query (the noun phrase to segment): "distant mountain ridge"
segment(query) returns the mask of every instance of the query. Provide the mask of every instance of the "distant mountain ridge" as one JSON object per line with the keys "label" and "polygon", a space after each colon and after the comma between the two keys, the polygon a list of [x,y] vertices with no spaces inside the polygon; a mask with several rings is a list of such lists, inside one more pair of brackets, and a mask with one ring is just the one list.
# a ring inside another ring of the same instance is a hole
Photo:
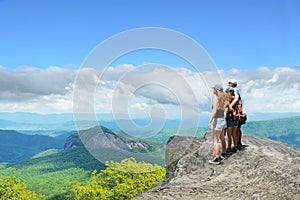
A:
{"label": "distant mountain ridge", "polygon": [[67,135],[55,138],[56,137],[52,137],[41,135],[29,135],[20,133],[16,131],[10,130],[0,130],[0,162],[18,162],[29,158],[42,151],[49,149],[63,149],[64,142]]}
{"label": "distant mountain ridge", "polygon": [[[5,112],[0,112],[0,129],[6,129],[15,130],[23,133],[30,134],[39,131],[44,135],[49,134],[53,132],[60,131],[72,131],[76,130],[75,121],[74,123],[73,113],[49,114],[43,114],[20,112],[13,113]],[[248,121],[251,122],[265,120],[270,120],[282,118],[288,118],[298,116],[300,116],[300,112],[296,112],[292,113],[249,113],[248,117]],[[107,127],[113,130],[119,130],[118,124],[114,118],[112,114],[97,114],[97,118],[99,125]],[[186,128],[194,128],[194,123],[192,123],[195,119],[188,120],[181,124],[180,119],[167,119],[164,128],[174,128],[182,125]],[[198,121],[199,119],[199,127],[206,127],[206,124],[209,119],[209,115],[200,115]],[[151,122],[151,119],[138,118],[132,118],[136,124],[143,126]],[[120,118],[118,123],[126,124],[126,120]],[[89,124],[92,124],[87,121],[87,125],[86,128],[90,128]]]}
{"label": "distant mountain ridge", "polygon": [[[0,162],[17,162],[28,158],[42,151],[49,149],[63,149],[65,144],[66,138],[75,131],[62,131],[56,132],[50,131],[49,135],[56,135],[56,137],[49,137],[45,135],[41,136],[45,133],[37,130],[29,132],[34,135],[21,134],[17,131],[7,130],[0,130]],[[242,130],[245,135],[252,135],[275,140],[283,142],[295,148],[300,148],[300,115],[295,117],[294,117],[260,121],[250,121],[242,126]],[[162,130],[153,137],[147,138],[148,142],[165,143],[171,135],[177,131],[176,128]],[[128,145],[123,143],[120,141],[119,145],[130,149],[136,144],[132,142],[132,147],[128,147]],[[205,130],[200,128],[197,132],[196,136],[202,136]],[[191,129],[182,129],[189,135],[188,131],[195,131]],[[148,152],[148,147],[144,146],[144,150]],[[100,143],[99,138],[98,141],[94,140],[94,143]],[[142,149],[135,148],[139,151]],[[107,137],[102,137],[107,139]]]}
{"label": "distant mountain ridge", "polygon": [[300,116],[296,116],[294,117],[284,118],[269,120],[248,122],[244,125],[242,127],[243,132],[249,135],[257,136],[265,138],[267,138],[278,141],[288,144],[288,145],[296,148],[300,148]]}

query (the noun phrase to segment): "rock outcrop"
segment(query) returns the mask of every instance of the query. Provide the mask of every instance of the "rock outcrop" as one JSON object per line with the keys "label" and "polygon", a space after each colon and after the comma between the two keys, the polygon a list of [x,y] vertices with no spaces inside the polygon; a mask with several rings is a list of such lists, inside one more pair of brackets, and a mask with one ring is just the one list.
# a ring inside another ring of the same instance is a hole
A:
{"label": "rock outcrop", "polygon": [[67,139],[64,145],[64,150],[72,148],[82,147],[83,143],[84,143],[85,148],[89,150],[105,149],[112,149],[129,152],[136,150],[139,151],[146,151],[152,147],[148,144],[144,142],[133,140],[124,140],[119,136],[110,130],[104,127],[95,127],[88,129],[79,131],[79,134],[77,133],[74,134]]}
{"label": "rock outcrop", "polygon": [[249,146],[246,149],[239,151],[228,158],[220,165],[212,165],[208,163],[208,160],[213,158],[213,146],[211,132],[200,138],[177,136],[171,137],[168,142],[166,151],[167,175],[163,181],[136,199],[156,199],[175,200],[208,199],[300,199],[300,151],[278,142],[253,136],[243,136],[243,142]]}

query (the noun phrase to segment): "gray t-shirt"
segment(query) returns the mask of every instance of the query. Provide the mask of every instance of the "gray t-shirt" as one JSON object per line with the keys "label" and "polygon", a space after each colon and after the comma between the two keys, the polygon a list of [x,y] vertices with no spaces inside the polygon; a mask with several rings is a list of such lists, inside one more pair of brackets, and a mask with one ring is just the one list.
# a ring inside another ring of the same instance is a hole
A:
{"label": "gray t-shirt", "polygon": [[224,118],[225,114],[224,110],[220,109],[219,109],[216,111],[215,118]]}

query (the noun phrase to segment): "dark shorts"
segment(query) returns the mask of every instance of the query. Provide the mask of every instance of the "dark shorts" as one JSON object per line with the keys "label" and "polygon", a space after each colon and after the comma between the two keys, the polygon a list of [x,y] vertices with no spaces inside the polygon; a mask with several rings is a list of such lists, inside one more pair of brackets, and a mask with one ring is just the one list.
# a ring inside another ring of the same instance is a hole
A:
{"label": "dark shorts", "polygon": [[226,122],[227,128],[236,127],[238,126],[238,120],[226,119]]}

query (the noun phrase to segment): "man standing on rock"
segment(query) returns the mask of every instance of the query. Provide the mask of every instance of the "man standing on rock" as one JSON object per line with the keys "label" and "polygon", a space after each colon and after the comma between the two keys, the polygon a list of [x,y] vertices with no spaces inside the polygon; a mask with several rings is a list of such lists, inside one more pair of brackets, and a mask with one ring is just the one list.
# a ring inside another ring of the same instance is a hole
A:
{"label": "man standing on rock", "polygon": [[[235,114],[237,117],[241,114],[242,114],[242,100],[240,94],[240,92],[237,86],[237,80],[235,79],[231,79],[228,81],[228,85],[234,92],[234,98],[232,102],[230,103],[229,108],[229,109],[233,110]],[[237,124],[236,132],[232,134],[236,137],[236,141],[234,141],[234,146],[233,150],[234,152],[237,150],[242,148],[241,137],[242,139],[241,124],[240,125],[237,119],[238,126]]]}
{"label": "man standing on rock", "polygon": [[[226,102],[226,124],[227,140],[227,144],[226,153],[229,153],[229,154],[237,150],[237,138],[236,134],[237,132],[236,130],[238,125],[238,121],[234,115],[234,111],[231,105],[232,102],[235,98],[234,96],[234,92],[232,87],[227,87],[223,90],[225,90]],[[233,149],[232,146],[232,142],[233,144]],[[227,154],[226,155],[225,157],[229,155]]]}

